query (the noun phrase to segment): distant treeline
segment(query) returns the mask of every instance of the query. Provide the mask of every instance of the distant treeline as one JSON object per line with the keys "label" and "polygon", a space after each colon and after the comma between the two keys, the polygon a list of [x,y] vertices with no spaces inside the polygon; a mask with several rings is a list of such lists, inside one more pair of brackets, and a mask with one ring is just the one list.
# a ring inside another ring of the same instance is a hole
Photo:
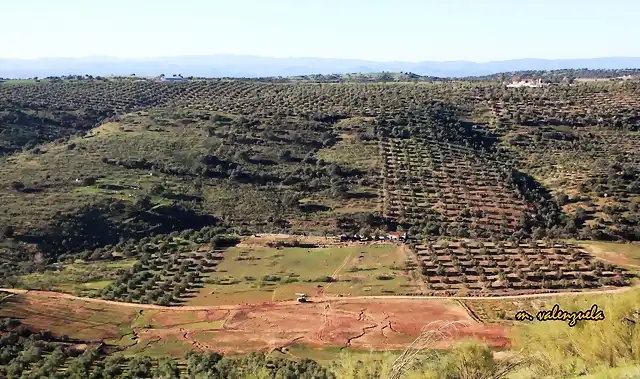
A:
{"label": "distant treeline", "polygon": [[533,79],[541,79],[548,82],[554,83],[558,83],[564,80],[583,79],[613,79],[625,76],[640,76],[640,69],[590,69],[581,68],[577,69],[545,70],[532,70],[505,72],[487,75],[464,77],[456,80],[475,81],[495,81]]}

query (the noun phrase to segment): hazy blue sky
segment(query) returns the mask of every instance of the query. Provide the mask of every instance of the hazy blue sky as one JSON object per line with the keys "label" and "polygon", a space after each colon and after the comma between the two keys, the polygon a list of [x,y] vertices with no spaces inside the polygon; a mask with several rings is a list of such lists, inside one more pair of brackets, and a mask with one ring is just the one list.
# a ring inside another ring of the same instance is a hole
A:
{"label": "hazy blue sky", "polygon": [[0,0],[0,58],[69,57],[104,55],[123,57],[145,57],[225,53],[288,57],[358,58],[384,61],[453,60],[483,61],[522,58],[586,58],[610,56],[640,56],[640,21],[640,1],[633,0],[286,0],[22,0]]}

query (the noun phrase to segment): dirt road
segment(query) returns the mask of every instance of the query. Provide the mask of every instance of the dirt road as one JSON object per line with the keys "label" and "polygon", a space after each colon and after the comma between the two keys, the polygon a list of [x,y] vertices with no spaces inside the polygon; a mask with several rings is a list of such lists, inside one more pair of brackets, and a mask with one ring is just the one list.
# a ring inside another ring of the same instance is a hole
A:
{"label": "dirt road", "polygon": [[338,268],[331,274],[331,282],[324,288],[322,292],[322,296],[324,296],[325,291],[337,280],[337,276],[342,269],[347,265],[353,254],[352,250],[345,258]]}
{"label": "dirt road", "polygon": [[[529,294],[523,295],[485,296],[464,296],[456,297],[434,296],[404,296],[394,295],[372,296],[351,296],[347,297],[329,296],[324,296],[316,298],[311,297],[309,300],[314,303],[319,303],[341,301],[347,300],[369,302],[373,300],[475,300],[519,299],[549,297],[620,293],[628,291],[639,287],[637,286],[630,286],[628,287],[586,291],[582,291]],[[34,296],[79,300],[88,302],[143,309],[170,310],[193,311],[203,311],[216,309],[223,310],[234,310],[249,307],[249,304],[203,306],[164,306],[149,304],[128,303],[109,300],[75,296],[70,294],[47,291],[12,289],[6,289],[0,288],[0,291],[16,294],[28,294]],[[296,300],[275,302],[277,304],[297,304]]]}
{"label": "dirt road", "polygon": [[170,310],[196,311],[216,309],[231,310],[241,308],[243,305],[219,306],[163,306],[151,304],[144,304],[120,302],[94,298],[74,296],[74,295],[63,293],[47,291],[11,289],[4,289],[0,288],[0,291],[16,294],[26,294],[34,296],[53,298],[60,298],[72,300],[78,300],[92,303],[96,303],[141,309]]}
{"label": "dirt road", "polygon": [[596,290],[584,291],[572,291],[562,292],[540,293],[534,294],[512,295],[488,296],[401,296],[395,295],[373,296],[361,296],[339,297],[326,297],[319,301],[329,301],[337,299],[365,299],[369,300],[374,299],[380,300],[381,299],[424,299],[459,300],[490,300],[513,299],[521,299],[546,297],[567,296],[588,295],[605,294],[622,293],[636,288],[640,288],[640,286],[629,286],[620,288]]}

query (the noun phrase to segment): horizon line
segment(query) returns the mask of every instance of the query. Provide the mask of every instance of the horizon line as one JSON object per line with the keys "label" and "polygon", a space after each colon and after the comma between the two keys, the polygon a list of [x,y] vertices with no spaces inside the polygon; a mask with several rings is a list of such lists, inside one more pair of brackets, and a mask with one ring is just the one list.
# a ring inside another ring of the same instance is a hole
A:
{"label": "horizon line", "polygon": [[19,57],[0,57],[0,61],[11,61],[9,60],[22,61],[55,60],[75,60],[98,59],[114,59],[123,61],[150,60],[157,60],[183,58],[228,57],[261,58],[280,60],[308,59],[321,60],[357,61],[371,63],[382,63],[386,64],[401,63],[409,63],[413,64],[428,63],[464,63],[487,64],[504,62],[525,61],[535,60],[538,61],[571,61],[578,60],[582,61],[608,59],[640,59],[640,56],[606,56],[586,58],[537,58],[533,57],[523,58],[513,58],[496,60],[480,61],[460,59],[456,60],[380,60],[357,58],[332,57],[294,56],[280,57],[263,55],[220,53],[214,53],[210,54],[194,54],[155,56],[133,57],[123,57],[112,55],[63,56],[54,56],[32,57],[27,58]]}

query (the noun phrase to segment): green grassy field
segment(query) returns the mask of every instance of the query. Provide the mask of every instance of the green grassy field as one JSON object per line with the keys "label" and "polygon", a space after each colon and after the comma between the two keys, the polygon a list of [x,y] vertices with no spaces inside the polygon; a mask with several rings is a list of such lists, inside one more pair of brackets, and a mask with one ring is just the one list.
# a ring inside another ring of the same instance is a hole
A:
{"label": "green grassy field", "polygon": [[143,328],[156,327],[159,326],[152,321],[152,320],[155,315],[161,311],[155,310],[140,310],[136,316],[132,321],[131,326],[133,328]]}
{"label": "green grassy field", "polygon": [[333,283],[326,289],[326,293],[336,295],[341,294],[349,296],[389,294],[401,294],[418,292],[418,288],[405,270],[405,264],[407,256],[403,248],[392,245],[372,245],[364,249],[358,247],[354,249],[347,264],[340,271],[337,282]]}
{"label": "green grassy field", "polygon": [[113,262],[86,262],[80,261],[70,264],[57,264],[53,266],[54,270],[29,274],[20,277],[21,287],[28,289],[50,290],[75,294],[83,296],[88,296],[95,292],[108,286],[118,275],[118,271],[122,269],[128,269],[136,263],[136,259],[126,259]]}
{"label": "green grassy field", "polygon": [[368,170],[375,170],[379,165],[379,149],[376,141],[358,141],[354,135],[348,135],[344,134],[341,141],[330,148],[321,149],[318,153],[318,157],[328,162],[332,162],[348,164],[361,169]]}
{"label": "green grassy field", "polygon": [[640,244],[636,243],[620,243],[596,241],[572,241],[584,247],[595,256],[604,260],[624,266],[635,271],[640,270]]}
{"label": "green grassy field", "polygon": [[[370,245],[364,246],[314,248],[301,248],[235,247],[226,251],[224,259],[217,268],[216,272],[210,274],[205,280],[209,282],[202,290],[188,301],[188,305],[226,304],[242,302],[256,302],[295,299],[297,293],[305,293],[312,296],[324,288],[326,294],[360,295],[369,294],[373,295],[414,291],[415,287],[404,270],[405,254],[398,245]],[[327,280],[333,275],[338,281],[331,283]]]}

